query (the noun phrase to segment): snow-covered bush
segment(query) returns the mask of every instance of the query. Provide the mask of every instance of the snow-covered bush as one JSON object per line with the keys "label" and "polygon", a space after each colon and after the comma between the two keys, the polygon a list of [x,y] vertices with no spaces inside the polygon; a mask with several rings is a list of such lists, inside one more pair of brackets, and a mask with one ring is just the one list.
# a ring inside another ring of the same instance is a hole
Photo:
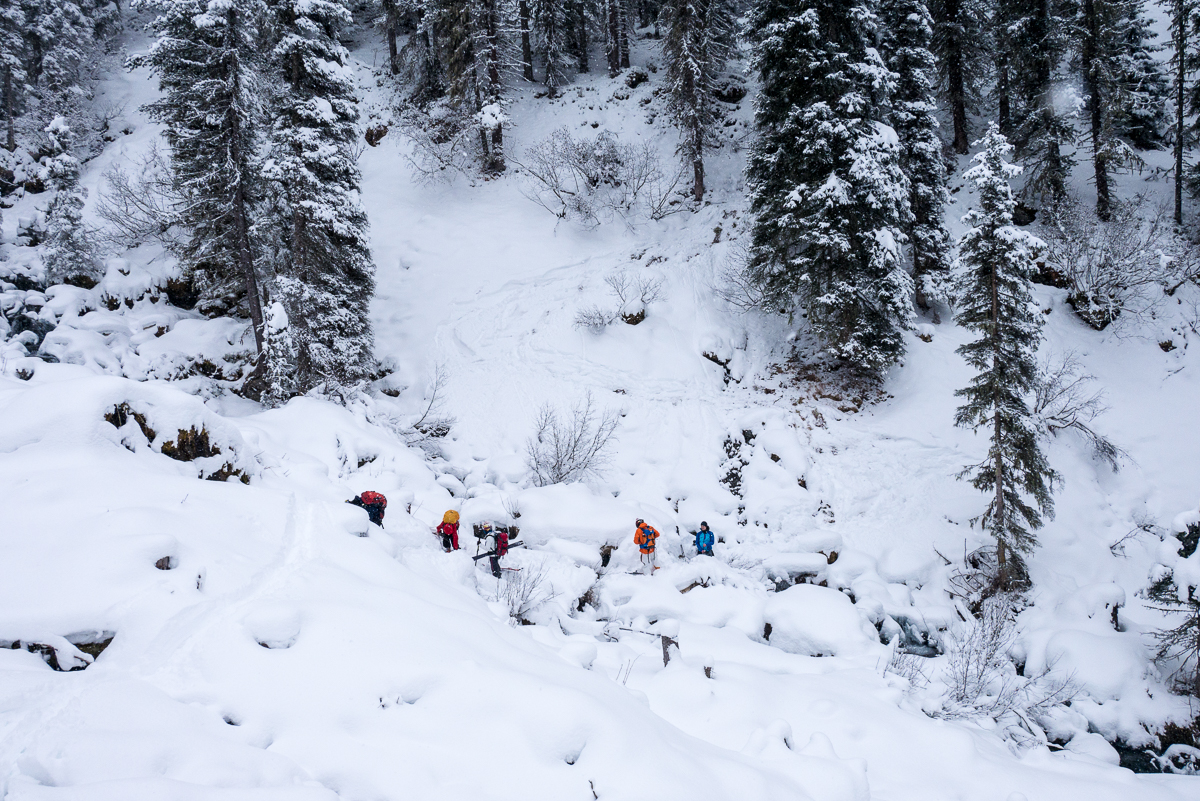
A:
{"label": "snow-covered bush", "polygon": [[621,142],[615,134],[604,130],[594,140],[576,139],[564,126],[529,147],[520,165],[530,177],[526,195],[559,217],[594,225],[620,218],[626,220],[642,215],[657,220],[676,210],[672,203],[675,190],[680,181],[680,172],[670,173],[664,168],[656,151],[649,143],[632,144]]}
{"label": "snow-covered bush", "polygon": [[590,392],[564,416],[549,403],[542,406],[537,415],[534,434],[526,443],[526,462],[536,486],[542,486],[579,481],[598,476],[606,465],[608,450],[619,422],[619,415],[611,411],[598,409]]}
{"label": "snow-covered bush", "polygon": [[1100,331],[1124,314],[1139,315],[1151,309],[1162,296],[1181,266],[1180,259],[1170,257],[1177,243],[1171,241],[1168,218],[1162,208],[1153,208],[1143,201],[1136,201],[1116,207],[1109,222],[1100,221],[1093,211],[1078,204],[1069,204],[1057,210],[1055,224],[1046,228],[1047,262],[1066,283],[1069,303],[1084,322]]}

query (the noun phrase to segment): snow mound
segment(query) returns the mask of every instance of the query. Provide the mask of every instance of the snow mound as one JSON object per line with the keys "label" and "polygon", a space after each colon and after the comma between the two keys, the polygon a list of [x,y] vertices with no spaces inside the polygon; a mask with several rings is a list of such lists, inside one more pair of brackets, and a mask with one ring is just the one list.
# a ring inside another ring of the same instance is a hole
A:
{"label": "snow mound", "polygon": [[808,584],[798,584],[772,596],[767,601],[764,618],[770,629],[769,643],[791,653],[813,656],[844,656],[859,655],[875,647],[880,647],[872,626],[865,621],[848,597],[837,590]]}

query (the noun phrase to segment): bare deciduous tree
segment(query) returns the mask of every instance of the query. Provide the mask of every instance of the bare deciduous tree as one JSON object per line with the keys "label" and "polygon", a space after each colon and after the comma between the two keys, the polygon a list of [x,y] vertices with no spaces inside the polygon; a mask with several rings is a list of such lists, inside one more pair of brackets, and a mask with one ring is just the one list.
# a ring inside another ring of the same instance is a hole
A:
{"label": "bare deciduous tree", "polygon": [[598,410],[590,392],[564,416],[550,404],[543,405],[537,415],[534,434],[526,443],[526,461],[536,485],[540,486],[579,481],[598,476],[607,464],[607,452],[619,422],[619,416],[616,412]]}
{"label": "bare deciduous tree", "polygon": [[97,212],[111,227],[104,233],[105,242],[117,248],[130,249],[149,242],[157,242],[172,251],[178,250],[185,240],[179,225],[181,212],[186,201],[175,189],[170,167],[165,156],[156,148],[152,148],[136,166],[136,172],[131,172],[118,164],[103,173],[107,187],[99,193]]}
{"label": "bare deciduous tree", "polygon": [[1092,427],[1093,422],[1107,410],[1103,390],[1093,389],[1094,377],[1085,373],[1077,356],[1072,350],[1061,357],[1046,360],[1039,366],[1039,376],[1033,406],[1034,415],[1046,432],[1055,436],[1059,431],[1072,430],[1083,436],[1092,448],[1095,456],[1107,463],[1114,472],[1118,470],[1122,460],[1128,458],[1128,454]]}

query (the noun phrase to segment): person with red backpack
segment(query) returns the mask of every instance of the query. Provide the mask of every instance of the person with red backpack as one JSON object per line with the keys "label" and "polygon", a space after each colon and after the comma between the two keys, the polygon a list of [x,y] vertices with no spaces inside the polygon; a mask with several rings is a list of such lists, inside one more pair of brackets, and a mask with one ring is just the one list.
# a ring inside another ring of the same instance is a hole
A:
{"label": "person with red backpack", "polygon": [[641,518],[636,519],[635,544],[639,546],[643,571],[651,573],[659,568],[655,565],[656,541],[661,534]]}
{"label": "person with red backpack", "polygon": [[498,579],[502,576],[500,564],[500,558],[506,555],[509,550],[509,534],[507,529],[503,527],[497,527],[493,535],[493,540],[495,544],[492,555],[489,558],[489,562],[493,576]]}
{"label": "person with red backpack", "polygon": [[382,527],[387,501],[383,494],[373,491],[366,491],[347,503],[358,506],[366,511],[371,522]]}
{"label": "person with red backpack", "polygon": [[448,510],[444,515],[442,523],[437,526],[436,531],[438,535],[442,537],[442,546],[446,552],[450,552],[454,550],[459,550],[458,534],[459,524],[459,513],[454,510]]}

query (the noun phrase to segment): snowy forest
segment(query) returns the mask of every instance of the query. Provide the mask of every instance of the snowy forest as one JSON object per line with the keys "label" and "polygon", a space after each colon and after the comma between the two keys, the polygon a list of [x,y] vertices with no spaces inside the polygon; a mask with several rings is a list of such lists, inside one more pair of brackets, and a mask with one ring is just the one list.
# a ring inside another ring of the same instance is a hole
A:
{"label": "snowy forest", "polygon": [[385,799],[927,801],[1183,801],[1200,797],[1200,9],[1192,0],[84,0],[0,1],[0,801],[378,801]]}

